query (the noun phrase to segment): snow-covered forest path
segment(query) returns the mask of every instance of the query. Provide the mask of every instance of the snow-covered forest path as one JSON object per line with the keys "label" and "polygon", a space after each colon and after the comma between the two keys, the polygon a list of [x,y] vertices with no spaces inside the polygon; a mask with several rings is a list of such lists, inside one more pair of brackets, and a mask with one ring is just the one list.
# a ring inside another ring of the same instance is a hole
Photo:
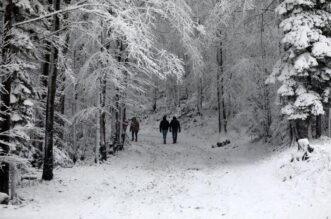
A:
{"label": "snow-covered forest path", "polygon": [[207,139],[201,139],[180,133],[178,144],[161,144],[162,140],[156,129],[149,129],[139,134],[139,143],[134,143],[124,151],[113,157],[105,164],[98,166],[79,166],[68,169],[59,169],[55,171],[55,180],[34,185],[20,191],[24,198],[32,200],[26,202],[24,206],[16,207],[12,206],[0,207],[0,218],[54,218],[69,219],[124,218],[253,218],[312,218],[327,218],[327,214],[331,215],[327,202],[314,203],[314,197],[307,197],[283,182],[277,173],[280,166],[279,162],[274,159],[275,152],[267,148],[252,144],[246,144],[240,145],[232,144],[224,148],[211,149]]}

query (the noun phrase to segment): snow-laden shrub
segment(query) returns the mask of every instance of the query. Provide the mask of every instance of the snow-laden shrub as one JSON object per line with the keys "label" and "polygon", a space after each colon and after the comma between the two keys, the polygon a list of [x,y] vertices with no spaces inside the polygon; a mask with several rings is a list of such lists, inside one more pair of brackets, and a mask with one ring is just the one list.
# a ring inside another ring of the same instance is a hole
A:
{"label": "snow-laden shrub", "polygon": [[56,147],[54,147],[54,164],[55,166],[66,167],[71,167],[73,166],[73,162],[69,157],[68,153],[67,153],[64,151],[62,151]]}

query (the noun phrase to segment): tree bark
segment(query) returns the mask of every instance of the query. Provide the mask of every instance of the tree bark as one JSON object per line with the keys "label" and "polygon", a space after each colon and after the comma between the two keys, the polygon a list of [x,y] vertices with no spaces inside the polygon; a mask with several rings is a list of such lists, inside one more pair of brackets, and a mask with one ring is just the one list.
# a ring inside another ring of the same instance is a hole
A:
{"label": "tree bark", "polygon": [[99,164],[99,157],[100,141],[100,121],[99,123],[100,119],[100,110],[98,110],[97,115],[96,123],[97,125],[96,130],[96,134],[95,141],[96,139],[95,146],[95,163]]}
{"label": "tree bark", "polygon": [[[55,107],[54,105],[55,101],[56,89],[57,71],[58,49],[53,44],[51,51],[51,65],[50,71],[48,77],[48,88],[47,99],[46,114],[45,137],[45,147],[44,164],[42,178],[44,180],[53,180],[53,145],[54,123],[54,113]],[[58,16],[54,14],[53,19],[53,32],[57,32],[60,28],[60,21]],[[61,0],[54,0],[53,3],[54,10],[60,10]]]}
{"label": "tree bark", "polygon": [[307,135],[308,139],[312,139],[313,138],[312,131],[312,118],[308,118],[307,125]]}
{"label": "tree bark", "polygon": [[119,88],[116,88],[115,103],[115,140],[116,144],[120,143],[120,115],[119,110],[120,112],[120,107],[119,100],[120,102]]}
{"label": "tree bark", "polygon": [[199,89],[200,87],[199,92],[199,109],[201,110],[199,110],[202,115],[203,96],[203,82],[202,75],[199,80]]}
{"label": "tree bark", "polygon": [[297,143],[298,137],[298,133],[296,125],[296,121],[295,120],[291,120],[289,121],[290,141],[290,145],[293,146]]}
{"label": "tree bark", "polygon": [[299,120],[295,120],[296,128],[298,134],[297,137],[299,137],[295,140],[306,138],[309,138],[309,119],[303,120],[297,119]]}
{"label": "tree bark", "polygon": [[322,115],[318,115],[316,118],[316,136],[314,137],[319,138],[320,138],[322,134]]}
{"label": "tree bark", "polygon": [[224,76],[222,72],[223,77],[222,75],[221,82],[221,96],[222,108],[223,122],[223,126],[225,134],[227,133],[227,117],[226,112],[224,92]]}
{"label": "tree bark", "polygon": [[[96,130],[95,141],[96,139],[95,146],[95,163],[99,164],[99,158],[100,144],[101,140],[100,139],[100,135],[101,131],[100,130],[101,128],[100,123],[101,111],[100,109],[97,110],[96,123]],[[101,97],[100,91],[101,83],[100,85],[100,80],[99,80],[97,88],[97,104],[96,104],[98,108],[100,108],[100,95]]]}
{"label": "tree bark", "polygon": [[271,110],[269,96],[269,88],[267,84],[265,82],[266,78],[269,76],[268,71],[266,65],[266,56],[265,47],[263,39],[264,31],[264,16],[262,12],[261,17],[261,25],[260,36],[261,56],[262,62],[263,80],[262,84],[263,94],[263,112],[264,116],[263,120],[264,132],[264,137],[265,143],[271,137],[270,128],[272,121],[271,114]]}
{"label": "tree bark", "polygon": [[[9,195],[9,164],[7,163],[1,163],[2,167],[0,170],[0,192]],[[6,204],[8,204],[7,202]]]}
{"label": "tree bark", "polygon": [[221,113],[222,115],[221,107],[222,103],[221,96],[222,96],[221,91],[222,93],[221,84],[221,79],[223,72],[223,60],[222,47],[222,43],[221,41],[219,47],[217,50],[217,59],[218,65],[216,83],[217,81],[217,99],[218,117],[218,125],[219,133],[223,132],[222,131],[222,118]]}
{"label": "tree bark", "polygon": [[106,79],[106,74],[104,74],[100,80],[100,86],[100,107],[101,109],[99,121],[100,123],[100,148],[102,152],[101,154],[102,158],[102,160],[106,160],[107,159],[106,146],[106,115],[105,111],[106,101],[106,90],[107,86]]}

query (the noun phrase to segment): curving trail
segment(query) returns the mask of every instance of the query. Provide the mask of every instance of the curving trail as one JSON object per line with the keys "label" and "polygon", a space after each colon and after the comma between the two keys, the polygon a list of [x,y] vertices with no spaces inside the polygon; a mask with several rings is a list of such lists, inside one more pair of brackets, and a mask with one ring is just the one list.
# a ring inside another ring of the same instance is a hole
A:
{"label": "curving trail", "polygon": [[21,193],[28,200],[23,207],[0,207],[0,218],[8,219],[29,218],[44,219],[59,218],[63,219],[130,218],[253,218],[313,218],[331,218],[330,198],[318,202],[308,193],[303,194],[291,184],[284,183],[278,172],[280,165],[279,154],[264,146],[245,143],[237,144],[232,144],[224,148],[212,149],[208,140],[190,136],[181,133],[178,144],[161,145],[161,138],[156,131],[151,128],[140,133],[140,142],[134,144],[105,164],[98,166],[80,166],[69,169],[58,169],[55,173],[56,178],[51,182],[44,182],[24,189]]}

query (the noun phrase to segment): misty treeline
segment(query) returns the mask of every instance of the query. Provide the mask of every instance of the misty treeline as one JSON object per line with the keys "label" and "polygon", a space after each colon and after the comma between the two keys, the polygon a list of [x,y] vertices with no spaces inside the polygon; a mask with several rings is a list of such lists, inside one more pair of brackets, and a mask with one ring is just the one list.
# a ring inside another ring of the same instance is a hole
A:
{"label": "misty treeline", "polygon": [[1,31],[1,115],[0,152],[1,170],[0,191],[9,195],[9,184],[16,180],[9,177],[19,168],[24,169],[31,165],[36,168],[43,168],[42,180],[52,180],[54,165],[68,165],[94,156],[93,160],[98,163],[102,153],[115,153],[117,149],[123,147],[123,122],[136,115],[169,111],[177,111],[202,118],[206,112],[214,112],[220,134],[244,129],[253,138],[276,144],[292,143],[301,138],[319,137],[326,129],[327,108],[329,100],[331,43],[330,38],[330,1],[272,0],[268,1],[256,0],[97,0],[23,0],[5,0],[0,3]]}

